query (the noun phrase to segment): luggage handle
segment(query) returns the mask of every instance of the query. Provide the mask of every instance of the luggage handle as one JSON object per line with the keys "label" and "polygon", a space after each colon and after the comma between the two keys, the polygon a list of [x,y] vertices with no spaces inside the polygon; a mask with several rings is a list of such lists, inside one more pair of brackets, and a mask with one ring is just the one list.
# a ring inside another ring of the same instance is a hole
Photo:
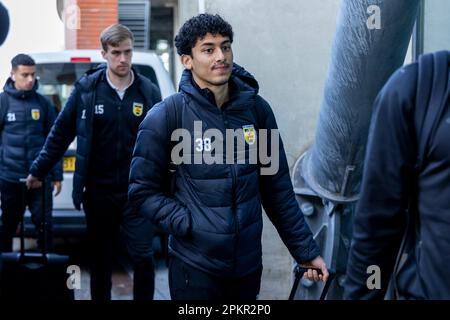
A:
{"label": "luggage handle", "polygon": [[[317,268],[310,268],[301,266],[297,264],[295,268],[294,269],[295,278],[294,283],[289,296],[288,300],[293,300],[294,297],[298,287],[300,281],[303,276],[303,274],[309,270],[310,269],[316,270],[320,276],[322,274],[321,269]],[[336,275],[336,271],[333,269],[328,269],[329,275],[327,282],[325,284],[320,296],[319,300],[325,300],[325,298],[328,292],[328,290],[333,280]]]}
{"label": "luggage handle", "polygon": [[[39,227],[38,234],[38,238],[41,234],[42,240],[42,248],[41,252],[42,254],[42,258],[45,262],[47,259],[46,244],[46,216],[45,212],[46,206],[46,194],[45,190],[46,182],[44,178],[41,185],[42,195],[42,202],[41,223]],[[20,259],[22,262],[25,258],[25,252],[24,229],[24,214],[20,221]],[[18,181],[25,184],[23,190],[23,200],[25,205],[26,195],[26,184],[27,178],[20,178]],[[23,208],[26,209],[26,204]]]}

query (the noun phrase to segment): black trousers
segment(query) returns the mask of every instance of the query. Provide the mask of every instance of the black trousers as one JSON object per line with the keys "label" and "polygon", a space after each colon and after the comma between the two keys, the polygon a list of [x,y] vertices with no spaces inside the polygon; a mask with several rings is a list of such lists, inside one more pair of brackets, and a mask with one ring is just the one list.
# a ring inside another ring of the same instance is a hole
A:
{"label": "black trousers", "polygon": [[[86,216],[87,234],[89,245],[89,260],[91,296],[92,300],[110,300],[112,284],[112,263],[119,244],[121,227],[122,223],[127,237],[127,243],[133,263],[134,273],[133,281],[134,287],[134,299],[146,301],[153,299],[154,287],[154,270],[152,244],[152,229],[150,224],[138,223],[134,220],[123,219],[128,207],[126,193],[116,193],[93,189],[88,189],[84,194],[83,205]],[[128,234],[134,234],[133,238],[129,239]]]}
{"label": "black trousers", "polygon": [[172,300],[256,300],[260,290],[260,286],[262,271],[262,266],[259,270],[241,278],[225,278],[212,275],[195,268],[176,257],[171,257],[169,268],[169,282],[170,292]]}
{"label": "black trousers", "polygon": [[[41,227],[42,219],[43,201],[42,188],[28,190],[24,183],[16,183],[3,180],[0,180],[1,206],[2,212],[0,230],[0,248],[1,252],[12,252],[12,241],[27,206],[31,214],[32,221],[35,226],[36,234],[38,240],[38,247],[42,246],[43,239],[42,235],[39,231]],[[46,245],[47,251],[51,252],[53,247],[52,208],[52,187],[50,181],[47,181],[45,185],[46,198],[45,205],[46,229]]]}

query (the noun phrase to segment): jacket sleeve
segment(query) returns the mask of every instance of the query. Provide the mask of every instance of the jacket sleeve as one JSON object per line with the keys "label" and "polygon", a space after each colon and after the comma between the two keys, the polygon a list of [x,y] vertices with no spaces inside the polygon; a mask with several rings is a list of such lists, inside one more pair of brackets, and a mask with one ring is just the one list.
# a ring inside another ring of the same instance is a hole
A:
{"label": "jacket sleeve", "polygon": [[163,101],[153,107],[147,114],[140,126],[138,133],[130,169],[129,200],[132,207],[141,214],[147,217],[163,230],[177,236],[184,236],[188,234],[191,225],[190,218],[190,214],[185,206],[176,200],[169,197],[165,191],[165,186],[167,185],[169,162],[170,137],[167,131],[166,107]]}
{"label": "jacket sleeve", "polygon": [[[313,238],[312,234],[307,224],[296,200],[292,185],[286,156],[280,135],[273,136],[279,141],[271,141],[271,132],[277,132],[277,124],[273,113],[269,105],[261,97],[261,102],[257,106],[263,108],[266,118],[265,128],[268,130],[268,150],[271,150],[272,143],[278,143],[278,157],[272,153],[272,160],[270,164],[266,165],[261,165],[260,186],[261,200],[266,213],[276,228],[280,236],[292,255],[298,263],[302,263],[310,261],[320,255],[319,249]],[[269,165],[275,165],[278,160],[278,170],[273,174],[265,174],[263,168]]]}
{"label": "jacket sleeve", "polygon": [[[50,173],[51,181],[63,181],[63,165],[62,160],[61,158],[53,168]],[[47,112],[46,127],[48,128],[45,132],[49,132],[54,123],[56,119],[56,108],[50,103],[48,103],[47,108],[48,108]]]}
{"label": "jacket sleeve", "polygon": [[[370,127],[362,180],[360,199],[357,205],[354,220],[353,238],[348,263],[344,298],[349,299],[383,299],[387,288],[406,226],[406,210],[408,203],[409,188],[413,183],[415,161],[416,157],[413,108],[415,96],[416,71],[412,65],[396,72],[387,83],[376,98]],[[381,290],[369,290],[367,286],[368,277],[372,275],[367,268],[372,265],[379,266],[381,273]]]}
{"label": "jacket sleeve", "polygon": [[44,145],[37,158],[35,159],[30,168],[30,173],[34,176],[41,179],[50,173],[50,172],[61,159],[68,147],[75,137],[76,133],[76,124],[78,97],[76,86],[70,96],[65,106],[56,119],[52,127]]}
{"label": "jacket sleeve", "polygon": [[59,182],[63,181],[63,161],[64,160],[60,159],[53,168],[50,175],[51,177],[51,181],[54,182]]}

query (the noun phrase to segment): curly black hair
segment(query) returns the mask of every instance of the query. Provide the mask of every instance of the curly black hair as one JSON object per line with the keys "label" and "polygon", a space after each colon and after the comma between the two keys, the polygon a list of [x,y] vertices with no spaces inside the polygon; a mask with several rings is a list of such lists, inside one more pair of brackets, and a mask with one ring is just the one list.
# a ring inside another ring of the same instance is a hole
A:
{"label": "curly black hair", "polygon": [[175,45],[180,56],[185,54],[190,56],[192,53],[192,49],[195,45],[197,41],[203,39],[207,33],[211,33],[213,35],[219,34],[225,37],[229,37],[231,44],[233,41],[233,31],[230,24],[217,14],[214,15],[210,14],[200,14],[187,20],[180,29],[178,34],[175,38]]}

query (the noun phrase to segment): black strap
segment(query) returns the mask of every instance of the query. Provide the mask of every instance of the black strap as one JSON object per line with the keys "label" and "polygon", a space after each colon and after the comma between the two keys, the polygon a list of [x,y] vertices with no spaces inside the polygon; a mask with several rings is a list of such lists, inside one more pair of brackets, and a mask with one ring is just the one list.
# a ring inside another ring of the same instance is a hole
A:
{"label": "black strap", "polygon": [[182,113],[180,109],[183,103],[183,93],[176,93],[166,98],[164,101],[167,107],[166,111],[167,127],[167,136],[171,142],[170,145],[169,156],[170,158],[170,153],[173,148],[175,144],[175,141],[171,141],[171,137],[172,133],[177,129],[181,128],[182,124]]}
{"label": "black strap", "polygon": [[419,58],[419,69],[417,91],[416,99],[415,122],[418,152],[417,169],[420,171],[423,167],[426,160],[429,145],[435,132],[440,119],[445,108],[446,101],[445,96],[448,84],[447,85],[449,65],[449,58],[450,56],[448,51],[440,51],[435,53],[423,55]]}
{"label": "black strap", "polygon": [[449,58],[450,56],[448,51],[442,51],[434,53],[423,55],[419,58],[419,64],[416,99],[415,114],[416,135],[417,147],[417,161],[415,167],[415,175],[416,185],[411,186],[415,189],[410,190],[408,209],[408,221],[406,247],[412,249],[417,241],[420,234],[420,216],[418,212],[417,201],[418,197],[417,182],[422,171],[426,163],[430,144],[433,139],[440,120],[445,110],[446,100],[445,96],[448,84]]}
{"label": "black strap", "polygon": [[170,142],[170,146],[168,152],[168,158],[170,159],[169,166],[169,194],[173,195],[175,191],[175,175],[177,168],[176,164],[171,161],[171,153],[177,141],[172,141],[171,138],[173,131],[174,131],[182,126],[182,114],[181,110],[183,102],[183,93],[177,93],[165,98],[164,102],[167,107],[166,111],[167,129],[167,136]]}
{"label": "black strap", "polygon": [[181,127],[181,113],[177,110],[182,107],[183,101],[183,93],[176,93],[168,97],[164,101],[167,106],[166,112],[167,122],[168,137],[171,138],[172,132]]}

